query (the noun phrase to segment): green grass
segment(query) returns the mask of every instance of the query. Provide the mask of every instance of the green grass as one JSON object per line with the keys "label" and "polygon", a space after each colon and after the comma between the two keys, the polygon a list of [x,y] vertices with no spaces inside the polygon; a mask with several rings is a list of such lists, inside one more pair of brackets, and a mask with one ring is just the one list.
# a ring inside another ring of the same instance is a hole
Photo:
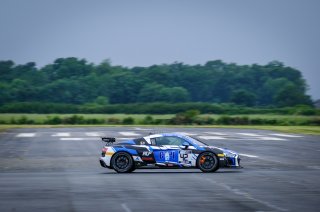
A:
{"label": "green grass", "polygon": [[281,132],[286,133],[302,134],[315,135],[320,135],[320,126],[254,126],[232,125],[209,125],[205,126],[191,125],[164,125],[166,126],[160,125],[106,125],[53,125],[0,125],[0,132],[6,131],[10,129],[19,128],[55,128],[88,127],[112,127],[127,126],[132,127],[136,126],[143,127],[148,127],[159,128],[163,127],[184,128],[223,128],[246,129],[250,129],[269,130]]}
{"label": "green grass", "polygon": [[[0,125],[0,131],[4,131],[13,128],[39,128],[48,127],[46,128],[55,127],[91,127],[102,126],[106,127],[117,126],[125,126],[123,125],[48,125],[38,124],[43,122],[49,116],[59,116],[60,118],[69,117],[75,114],[14,114],[7,113],[3,114],[0,114],[0,121],[10,122],[10,120],[14,119],[16,120],[24,116],[30,119],[35,121],[36,125],[8,125],[4,124]],[[299,133],[316,135],[320,135],[320,126],[276,126],[254,125],[209,125],[205,126],[203,125],[199,126],[193,125],[179,125],[170,126],[168,125],[164,127],[199,127],[222,128],[229,128],[250,129],[254,129],[271,130],[288,133]],[[246,117],[250,118],[271,119],[283,120],[288,123],[292,120],[302,122],[306,120],[312,119],[319,118],[319,116],[315,116],[277,115],[272,115],[264,114],[260,115],[254,114],[256,115],[232,115],[232,117]],[[82,116],[85,118],[90,118],[103,119],[107,120],[111,118],[115,118],[121,120],[127,117],[131,117],[135,119],[135,123],[139,123],[149,114],[77,114],[78,116]],[[174,117],[174,114],[168,114],[164,115],[151,115],[153,119],[170,119]],[[210,117],[216,119],[224,115],[203,114],[199,116],[206,117]],[[164,126],[158,125],[152,125],[153,128],[162,127]],[[127,125],[130,126],[142,126],[140,125]],[[141,125],[144,126],[152,126],[150,125]]]}
{"label": "green grass", "polygon": [[286,133],[301,134],[316,135],[320,135],[320,126],[269,126],[261,125],[263,126],[257,125],[233,125],[217,125],[215,126],[211,126],[209,127],[224,128],[229,128],[246,129],[250,129],[267,130],[276,131]]}

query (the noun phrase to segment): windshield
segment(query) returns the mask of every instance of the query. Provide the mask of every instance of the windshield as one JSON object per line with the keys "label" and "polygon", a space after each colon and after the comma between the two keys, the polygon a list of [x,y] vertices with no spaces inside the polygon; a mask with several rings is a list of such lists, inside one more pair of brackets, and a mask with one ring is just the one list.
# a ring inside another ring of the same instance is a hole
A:
{"label": "windshield", "polygon": [[209,146],[207,144],[203,142],[196,138],[189,136],[184,136],[186,137],[192,142],[197,145],[200,146]]}

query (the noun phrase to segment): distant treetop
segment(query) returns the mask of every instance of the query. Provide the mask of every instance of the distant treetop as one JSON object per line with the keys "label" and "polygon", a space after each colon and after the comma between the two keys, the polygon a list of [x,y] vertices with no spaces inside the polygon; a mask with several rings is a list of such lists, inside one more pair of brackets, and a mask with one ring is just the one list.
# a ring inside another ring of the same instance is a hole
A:
{"label": "distant treetop", "polygon": [[248,106],[278,106],[313,105],[310,96],[306,95],[307,87],[306,83],[302,76],[301,72],[278,61],[273,61],[265,65],[238,65],[234,63],[229,64],[219,60],[208,61],[203,65],[189,65],[181,63],[154,65],[147,67],[136,67],[130,68],[112,65],[110,60],[105,60],[97,65],[88,62],[84,59],[70,58],[58,58],[52,63],[38,69],[35,63],[31,62],[19,66],[12,61],[0,61],[0,104],[15,102],[47,102],[81,104],[90,103],[102,104],[127,103],[171,102],[169,103],[185,102],[233,103]]}

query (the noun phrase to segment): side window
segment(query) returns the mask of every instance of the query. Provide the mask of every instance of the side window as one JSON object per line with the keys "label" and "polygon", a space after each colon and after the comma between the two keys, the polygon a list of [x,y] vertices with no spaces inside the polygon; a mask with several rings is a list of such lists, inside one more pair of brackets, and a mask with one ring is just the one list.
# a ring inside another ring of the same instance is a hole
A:
{"label": "side window", "polygon": [[156,145],[156,139],[155,138],[152,138],[150,139],[151,145]]}
{"label": "side window", "polygon": [[170,145],[170,140],[167,139],[167,137],[158,137],[156,138],[155,139],[156,145],[159,146],[166,145]]}
{"label": "side window", "polygon": [[185,140],[179,137],[170,137],[168,138],[170,141],[170,145],[175,145],[179,146],[183,144],[185,141]]}
{"label": "side window", "polygon": [[146,145],[149,143],[143,138],[137,138],[139,139],[134,139],[134,142],[139,145]]}
{"label": "side window", "polygon": [[167,136],[163,137],[160,137],[156,138],[155,142],[157,143],[155,144],[159,146],[164,145],[175,145],[179,146],[183,144],[185,142],[187,142],[185,140],[179,137],[171,136]]}

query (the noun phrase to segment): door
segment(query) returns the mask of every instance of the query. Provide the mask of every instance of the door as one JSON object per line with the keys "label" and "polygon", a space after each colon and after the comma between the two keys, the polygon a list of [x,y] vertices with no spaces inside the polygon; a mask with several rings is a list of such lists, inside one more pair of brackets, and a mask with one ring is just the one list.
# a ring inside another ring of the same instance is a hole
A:
{"label": "door", "polygon": [[162,136],[164,137],[151,138],[151,143],[155,144],[155,148],[153,148],[155,160],[156,160],[156,163],[174,164],[178,165],[182,163],[186,163],[186,159],[187,161],[189,157],[189,151],[187,150],[183,150],[182,148],[182,144],[186,142],[183,138],[178,137],[174,136]]}

